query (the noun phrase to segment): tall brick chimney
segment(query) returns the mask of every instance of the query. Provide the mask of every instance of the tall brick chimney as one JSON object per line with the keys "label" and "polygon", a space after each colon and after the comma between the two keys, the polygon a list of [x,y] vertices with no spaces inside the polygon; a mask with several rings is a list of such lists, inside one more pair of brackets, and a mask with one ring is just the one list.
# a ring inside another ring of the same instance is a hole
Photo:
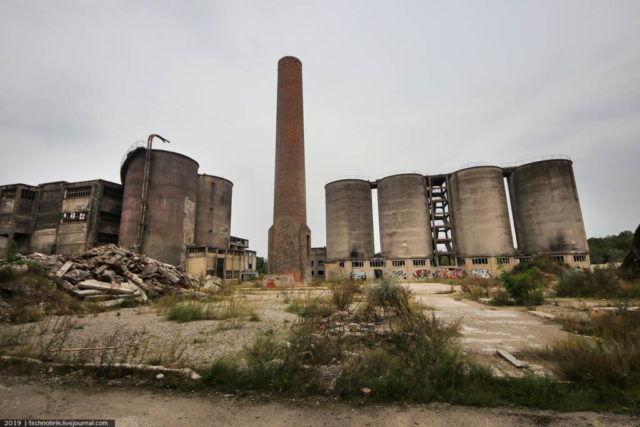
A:
{"label": "tall brick chimney", "polygon": [[276,127],[276,152],[274,198],[274,220],[269,232],[268,262],[269,274],[291,274],[297,282],[311,283],[310,254],[310,230],[306,223],[306,201],[302,81],[302,65],[300,60],[287,55],[279,60],[278,65],[277,114]]}

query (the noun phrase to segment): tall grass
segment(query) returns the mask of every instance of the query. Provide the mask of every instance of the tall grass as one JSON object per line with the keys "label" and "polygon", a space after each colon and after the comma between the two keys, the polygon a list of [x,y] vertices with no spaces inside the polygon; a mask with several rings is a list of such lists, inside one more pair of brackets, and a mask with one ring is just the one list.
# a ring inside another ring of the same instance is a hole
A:
{"label": "tall grass", "polygon": [[333,303],[338,310],[347,310],[354,301],[356,295],[361,293],[361,284],[354,280],[346,280],[344,281],[331,284],[330,289]]}
{"label": "tall grass", "polygon": [[231,298],[227,300],[219,303],[211,303],[196,301],[190,301],[178,302],[166,308],[165,316],[169,320],[174,320],[179,323],[202,320],[222,320],[245,317],[255,320],[259,318],[255,310],[244,302],[240,302],[235,298]]}
{"label": "tall grass", "polygon": [[[30,262],[22,264],[5,264],[0,267],[0,293],[6,305],[0,308],[0,320],[8,321],[12,323],[28,323],[35,322],[50,314],[62,315],[77,314],[96,310],[95,306],[79,301],[58,288],[57,283],[46,275],[41,265],[34,262]],[[18,270],[18,265],[26,266],[26,270]]]}
{"label": "tall grass", "polygon": [[565,270],[558,275],[558,281],[556,288],[558,296],[565,297],[586,297],[609,298],[640,298],[640,282],[628,282],[621,279],[619,275],[619,270],[615,268],[607,268],[603,269],[587,270],[583,271]]}

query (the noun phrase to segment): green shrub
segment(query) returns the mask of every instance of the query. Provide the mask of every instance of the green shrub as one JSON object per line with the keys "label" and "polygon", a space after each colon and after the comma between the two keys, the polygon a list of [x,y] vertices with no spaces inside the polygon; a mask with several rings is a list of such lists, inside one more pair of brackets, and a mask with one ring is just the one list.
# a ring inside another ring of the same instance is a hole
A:
{"label": "green shrub", "polygon": [[386,309],[401,306],[408,306],[411,296],[411,292],[400,284],[395,276],[387,275],[379,282],[369,287],[366,295],[368,304],[371,306],[377,306]]}
{"label": "green shrub", "polygon": [[563,270],[567,268],[566,264],[560,262],[554,261],[543,255],[539,255],[534,257],[529,260],[516,264],[511,271],[512,274],[522,273],[527,271],[534,267],[537,268],[540,272],[552,275],[558,274]]}
{"label": "green shrub", "polygon": [[523,305],[530,306],[542,304],[544,300],[542,292],[543,282],[543,274],[539,268],[533,266],[522,272],[505,272],[500,276],[504,287],[513,301],[517,305]]}

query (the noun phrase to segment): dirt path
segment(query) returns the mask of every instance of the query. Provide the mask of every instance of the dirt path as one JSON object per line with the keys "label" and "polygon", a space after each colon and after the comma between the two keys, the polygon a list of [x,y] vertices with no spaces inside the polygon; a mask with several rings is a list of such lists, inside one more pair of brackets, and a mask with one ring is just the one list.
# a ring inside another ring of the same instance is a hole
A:
{"label": "dirt path", "polygon": [[[529,350],[542,348],[556,341],[566,339],[569,335],[556,323],[534,316],[521,307],[492,307],[465,299],[457,300],[449,294],[437,293],[451,290],[451,286],[437,283],[411,283],[407,285],[414,293],[417,299],[425,305],[434,309],[435,317],[449,322],[460,321],[460,332],[462,336],[459,340],[464,349],[476,354],[478,359],[494,368],[494,372],[499,375],[520,375],[520,371],[496,355],[497,348],[514,353],[526,352]],[[530,360],[524,360],[534,372],[544,375],[552,374],[549,369]]]}
{"label": "dirt path", "polygon": [[400,406],[395,405],[354,407],[325,400],[288,400],[270,401],[262,396],[259,401],[248,397],[239,399],[212,393],[195,394],[131,389],[110,389],[100,386],[78,388],[47,383],[25,384],[22,377],[0,377],[0,418],[73,419],[97,418],[102,419],[116,419],[116,427],[135,426],[204,426],[209,425],[242,426],[252,425],[267,426],[422,426],[532,426],[564,426],[587,425],[594,426],[639,425],[640,417],[584,412],[570,413],[514,408],[478,408],[439,404]]}

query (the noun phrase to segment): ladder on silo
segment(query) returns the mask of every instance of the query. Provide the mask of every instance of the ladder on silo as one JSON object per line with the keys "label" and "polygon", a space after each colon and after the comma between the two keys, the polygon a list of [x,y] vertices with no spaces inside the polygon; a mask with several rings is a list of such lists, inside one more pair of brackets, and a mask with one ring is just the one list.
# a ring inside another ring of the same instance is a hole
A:
{"label": "ladder on silo", "polygon": [[[447,175],[426,176],[428,191],[428,207],[432,238],[432,242],[434,257],[433,261],[435,266],[453,266],[457,265],[455,249],[455,241],[453,233],[451,215],[449,207],[449,196],[448,192],[449,184]],[[448,263],[443,262],[446,256]]]}

